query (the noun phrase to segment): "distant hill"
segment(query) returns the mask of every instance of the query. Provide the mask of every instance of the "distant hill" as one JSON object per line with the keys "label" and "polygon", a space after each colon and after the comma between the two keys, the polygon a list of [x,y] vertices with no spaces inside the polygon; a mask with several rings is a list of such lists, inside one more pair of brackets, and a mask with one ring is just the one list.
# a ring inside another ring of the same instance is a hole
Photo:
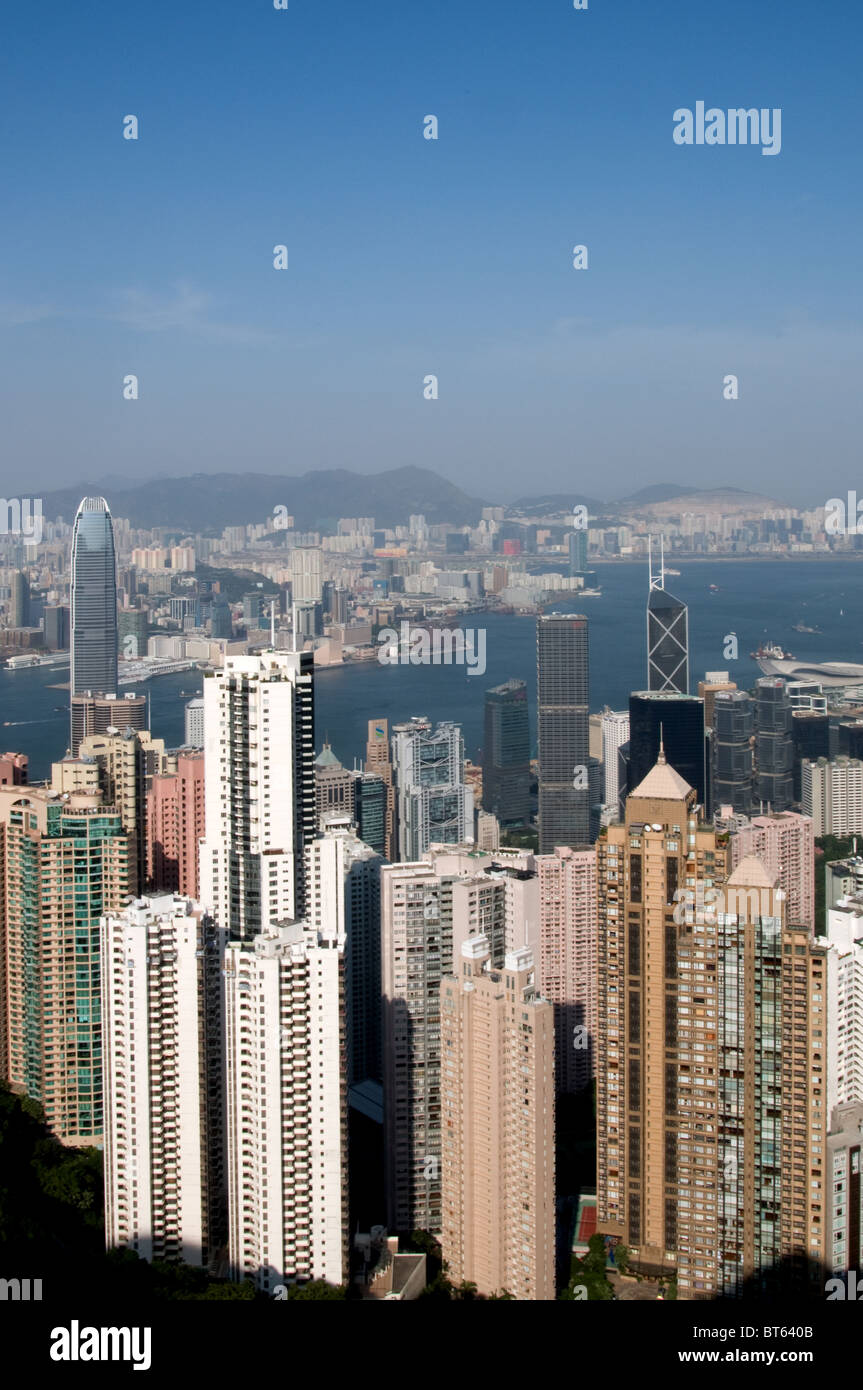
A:
{"label": "distant hill", "polygon": [[684,487],[678,484],[667,484],[663,483],[646,487],[619,500],[614,505],[620,507],[631,504],[662,502],[687,494],[693,494],[701,490],[690,487]]}
{"label": "distant hill", "polygon": [[785,505],[775,499],[741,489],[728,487],[715,489],[689,489],[671,494],[666,498],[649,499],[642,494],[616,504],[622,514],[658,517],[674,517],[684,512],[733,514],[737,512],[752,513],[780,509]]}
{"label": "distant hill", "polygon": [[526,517],[552,517],[560,514],[569,515],[576,504],[586,506],[591,515],[606,514],[610,505],[596,498],[586,496],[574,488],[568,493],[542,495],[531,497],[523,497],[508,505],[506,509],[508,514]]}
{"label": "distant hill", "polygon": [[225,526],[261,522],[282,504],[295,519],[297,529],[312,530],[335,524],[339,517],[372,516],[378,526],[389,527],[407,522],[410,513],[422,513],[430,524],[476,525],[484,502],[472,497],[434,471],[410,466],[374,474],[360,474],[347,470],[319,470],[296,477],[252,473],[199,474],[183,477],[153,479],[143,484],[109,480],[85,482],[43,494],[43,514],[49,521],[61,516],[70,523],[83,496],[104,495],[113,514],[128,518],[132,526],[147,529],[162,526],[187,532],[221,531]]}

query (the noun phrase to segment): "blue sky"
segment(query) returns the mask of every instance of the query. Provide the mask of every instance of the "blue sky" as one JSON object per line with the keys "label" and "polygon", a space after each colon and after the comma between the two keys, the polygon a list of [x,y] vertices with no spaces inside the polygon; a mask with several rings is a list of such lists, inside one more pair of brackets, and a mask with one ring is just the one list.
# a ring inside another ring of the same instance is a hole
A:
{"label": "blue sky", "polygon": [[[372,471],[411,463],[434,468],[481,497],[503,500],[541,490],[617,496],[658,480],[744,486],[812,504],[859,485],[856,406],[861,377],[859,79],[863,17],[857,1],[753,0],[594,0],[580,13],[566,0],[292,0],[286,13],[264,0],[16,3],[6,10],[0,74],[0,138],[5,206],[0,233],[0,349],[6,442],[0,479],[4,495],[110,475],[159,476],[197,471],[301,472],[323,466]],[[679,147],[672,142],[673,111],[701,100],[718,107],[782,108],[782,153],[770,159],[753,147]],[[572,270],[573,244],[588,244],[590,270]],[[725,374],[739,375],[740,400],[722,400]],[[289,245],[289,270],[272,269],[275,244]],[[123,401],[125,374],[139,376],[140,399]],[[439,140],[422,139],[423,116],[438,115]],[[423,377],[438,375],[440,399],[423,400]],[[122,118],[140,119],[138,142],[122,139]]]}

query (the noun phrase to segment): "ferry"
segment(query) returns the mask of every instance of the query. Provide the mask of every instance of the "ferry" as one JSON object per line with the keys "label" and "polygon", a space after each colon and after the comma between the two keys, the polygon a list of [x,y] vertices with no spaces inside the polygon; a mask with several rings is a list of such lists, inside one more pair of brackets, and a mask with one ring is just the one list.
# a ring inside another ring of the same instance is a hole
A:
{"label": "ferry", "polygon": [[795,655],[789,651],[785,651],[780,645],[769,642],[760,645],[756,651],[750,652],[750,657],[757,661],[767,660],[784,661],[792,661],[796,660]]}
{"label": "ferry", "polygon": [[55,667],[70,666],[70,655],[61,653],[53,655],[31,653],[29,652],[7,658],[6,670],[15,670],[36,667]]}

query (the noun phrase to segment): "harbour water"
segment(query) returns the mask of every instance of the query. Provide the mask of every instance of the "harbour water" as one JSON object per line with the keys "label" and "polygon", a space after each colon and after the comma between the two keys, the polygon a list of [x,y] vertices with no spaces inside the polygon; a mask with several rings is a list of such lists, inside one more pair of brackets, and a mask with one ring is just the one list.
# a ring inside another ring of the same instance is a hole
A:
{"label": "harbour water", "polygon": [[[749,688],[761,672],[748,653],[770,639],[806,661],[863,661],[863,634],[859,618],[863,604],[863,564],[851,559],[784,561],[742,560],[675,562],[682,574],[667,581],[668,588],[689,605],[691,690],[707,670],[727,670],[741,688]],[[535,620],[530,617],[479,613],[466,620],[466,626],[486,629],[486,671],[469,675],[464,666],[384,666],[375,661],[318,671],[316,682],[316,747],[326,739],[347,766],[363,756],[368,718],[386,717],[393,723],[415,714],[462,723],[468,756],[476,758],[481,747],[484,690],[512,677],[525,678],[535,728]],[[557,604],[557,611],[585,611],[590,621],[591,709],[626,709],[629,693],[646,685],[646,566],[624,563],[597,566],[603,596]],[[33,781],[49,776],[51,762],[65,755],[69,735],[67,690],[51,688],[68,676],[53,667],[0,672],[0,743],[4,749],[28,753]],[[171,747],[183,743],[183,692],[200,691],[202,675],[187,671],[153,679],[139,688],[151,698],[151,729]],[[738,642],[738,659],[725,657],[726,640],[733,634]],[[793,631],[796,623],[820,630],[811,634]]]}

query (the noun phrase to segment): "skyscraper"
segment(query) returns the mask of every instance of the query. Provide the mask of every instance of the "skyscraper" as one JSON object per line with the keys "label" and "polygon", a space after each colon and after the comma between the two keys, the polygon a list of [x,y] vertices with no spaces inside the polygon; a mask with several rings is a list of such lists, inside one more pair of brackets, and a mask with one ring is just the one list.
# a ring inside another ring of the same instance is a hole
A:
{"label": "skyscraper", "polygon": [[598,1175],[598,1229],[627,1243],[641,1269],[677,1273],[680,1299],[739,1295],[751,1284],[765,1288],[781,1276],[800,1294],[817,1271],[825,1247],[824,1164],[828,1096],[826,1044],[829,1016],[824,944],[814,943],[807,927],[787,926],[779,877],[752,855],[743,857],[729,876],[724,838],[697,824],[695,793],[661,760],[627,801],[625,825],[609,827],[599,844]]}
{"label": "skyscraper", "polygon": [[803,760],[814,761],[821,757],[830,758],[830,717],[826,711],[792,709],[793,775],[793,796],[796,803],[802,799],[802,779],[801,764]]}
{"label": "skyscraper", "polygon": [[385,866],[381,872],[384,1117],[384,1141],[388,1226],[397,1231],[422,1229],[437,1233],[441,1228],[440,1005],[439,988],[442,975],[452,968],[452,880],[439,877],[430,862]]}
{"label": "skyscraper", "polygon": [[293,604],[304,603],[318,604],[322,597],[322,551],[317,547],[304,547],[294,547],[291,553],[292,598]]}
{"label": "skyscraper", "polygon": [[570,577],[575,577],[587,571],[588,535],[586,529],[579,529],[570,533],[568,537],[568,545],[570,572]]}
{"label": "skyscraper", "polygon": [[652,567],[652,551],[649,560],[649,592],[647,612],[648,691],[668,691],[689,694],[688,645],[688,607],[668,592],[665,587],[664,548],[659,571],[655,574]]}
{"label": "skyscraper", "polygon": [[762,677],[756,681],[756,777],[755,800],[776,812],[790,809],[793,799],[793,770],[794,758],[792,708],[782,678]]}
{"label": "skyscraper", "polygon": [[137,896],[142,894],[147,880],[147,796],[153,775],[164,770],[166,758],[164,740],[152,738],[149,732],[128,729],[121,733],[116,730],[102,735],[92,735],[82,740],[79,751],[80,758],[94,761],[99,769],[99,784],[103,793],[104,803],[120,812],[123,828],[129,836],[133,853],[130,862],[130,891]]}
{"label": "skyscraper", "polygon": [[50,788],[6,787],[0,789],[0,918],[3,924],[0,986],[5,994],[0,1014],[6,1021],[4,1074],[14,1089],[42,1103],[50,1130],[62,1141],[78,1146],[99,1143],[103,1130],[103,1093],[99,924],[102,914],[119,910],[129,898],[132,869],[129,838],[123,829],[119,812],[104,805],[97,786],[89,792],[63,794]]}
{"label": "skyscraper", "polygon": [[618,749],[628,742],[630,735],[629,712],[612,712],[607,706],[600,717],[602,749],[603,779],[603,804],[616,809],[619,796],[619,780]]}
{"label": "skyscraper", "polygon": [[224,961],[224,1007],[226,1042],[229,1262],[234,1279],[251,1279],[259,1290],[271,1295],[276,1285],[319,1279],[342,1285],[348,1278],[347,1080],[345,1050],[345,942],[334,924],[319,932],[303,920],[288,925],[268,927],[253,938],[228,944]]}
{"label": "skyscraper", "polygon": [[536,856],[539,883],[539,941],[534,953],[538,969],[538,989],[553,1004],[555,1015],[556,1063],[555,1068],[556,1090],[572,1094],[589,1085],[594,1075],[597,995],[596,985],[598,962],[597,854],[594,848],[578,851],[562,846],[552,854]]}
{"label": "skyscraper", "polygon": [[105,735],[110,727],[124,732],[128,727],[137,731],[145,731],[147,724],[147,696],[138,696],[130,692],[122,696],[71,695],[71,753],[76,757],[81,742],[87,735]]}
{"label": "skyscraper", "polygon": [[204,701],[202,697],[196,697],[189,701],[185,706],[184,722],[185,728],[185,745],[190,748],[203,749],[204,745]]}
{"label": "skyscraper", "polygon": [[502,969],[493,969],[488,940],[480,934],[465,941],[453,973],[441,980],[440,1044],[443,1062],[441,1091],[443,1210],[441,1250],[453,1282],[470,1281],[485,1295],[506,1291],[518,1300],[553,1300],[555,1295],[554,1029],[552,1007],[538,992],[531,949],[525,948],[506,954]]}
{"label": "skyscraper", "polygon": [[589,844],[591,825],[591,793],[589,781],[589,658],[587,617],[577,614],[541,615],[537,621],[538,743],[539,771],[539,851],[550,854],[557,845],[582,846]]}
{"label": "skyscraper", "polygon": [[728,863],[733,869],[747,856],[757,856],[770,874],[778,876],[779,885],[785,896],[785,917],[789,926],[797,927],[804,926],[815,932],[815,863],[814,824],[811,817],[794,812],[785,812],[781,814],[758,816],[731,832],[728,843]]}
{"label": "skyscraper", "polygon": [[452,969],[463,942],[481,933],[487,938],[493,964],[500,969],[507,951],[534,944],[538,929],[537,877],[531,868],[532,856],[522,851],[506,851],[494,856],[463,849],[431,850],[421,862],[384,866],[381,870],[381,974],[383,998],[383,1045],[385,1152],[387,1219],[391,1229],[439,1231],[441,1218],[440,1121],[441,1054],[439,985],[442,975]]}
{"label": "skyscraper", "polygon": [[302,917],[305,906],[304,850],[315,833],[313,654],[269,651],[256,656],[227,656],[222,668],[206,673],[204,684],[205,718],[205,834],[200,853],[201,899],[233,939],[247,938],[277,923]]}
{"label": "skyscraper", "polygon": [[199,845],[205,831],[204,752],[196,749],[183,749],[169,759],[177,765],[153,776],[147,796],[147,880],[160,893],[170,892],[194,899],[198,897],[199,873]]}
{"label": "skyscraper", "polygon": [[107,504],[102,497],[86,497],[81,502],[74,522],[71,558],[71,694],[117,694],[117,679],[118,633],[116,567],[112,521]]}
{"label": "skyscraper", "polygon": [[220,951],[215,925],[197,904],[179,896],[140,898],[120,912],[106,914],[101,921],[102,1005],[105,1090],[105,1219],[107,1248],[126,1246],[145,1260],[181,1260],[187,1264],[207,1266],[225,1239],[221,1042],[219,1025]]}
{"label": "skyscraper", "polygon": [[752,698],[742,691],[717,691],[713,697],[712,732],[711,748],[713,805],[715,809],[729,804],[735,812],[747,815],[751,813],[753,802],[753,760],[752,739],[754,728],[754,710]]}
{"label": "skyscraper", "polygon": [[630,697],[629,781],[630,789],[641,783],[655,764],[662,742],[668,762],[695,791],[698,803],[706,808],[708,783],[707,777],[703,703],[698,697],[668,691],[634,692]]}
{"label": "skyscraper", "polygon": [[609,826],[598,841],[599,945],[597,1049],[598,1221],[601,1230],[619,1237],[645,1266],[670,1273],[676,1266],[677,1232],[677,930],[674,917],[676,896],[689,879],[709,877],[712,882],[724,882],[724,855],[712,831],[698,829],[695,792],[659,751],[658,761],[627,799],[625,823]]}
{"label": "skyscraper", "polygon": [[530,819],[530,733],[526,683],[521,680],[511,680],[486,692],[482,762],[483,772],[483,808],[497,817],[500,824],[506,826],[523,825]]}
{"label": "skyscraper", "polygon": [[395,791],[393,781],[393,771],[390,753],[390,743],[387,719],[373,719],[368,721],[368,732],[366,749],[365,772],[380,775],[386,786],[386,817],[383,853],[390,862],[394,862],[397,856],[398,845],[396,826]]}
{"label": "skyscraper", "polygon": [[345,941],[345,981],[347,1036],[347,1073],[349,1086],[368,1081],[382,1083],[381,1028],[381,928],[380,875],[383,861],[381,856],[355,836],[349,822],[332,817],[307,848],[309,924],[319,932],[329,931]]}
{"label": "skyscraper", "polygon": [[418,859],[434,844],[464,844],[473,842],[473,792],[464,779],[464,744],[460,725],[449,722],[439,723],[433,731],[430,721],[422,717],[413,717],[409,722],[393,726],[393,763],[397,802],[397,817],[399,840],[399,858],[404,861]]}
{"label": "skyscraper", "polygon": [[29,620],[30,600],[29,583],[26,575],[23,571],[15,570],[12,575],[11,584],[11,593],[9,615],[10,626],[15,628],[28,626]]}

